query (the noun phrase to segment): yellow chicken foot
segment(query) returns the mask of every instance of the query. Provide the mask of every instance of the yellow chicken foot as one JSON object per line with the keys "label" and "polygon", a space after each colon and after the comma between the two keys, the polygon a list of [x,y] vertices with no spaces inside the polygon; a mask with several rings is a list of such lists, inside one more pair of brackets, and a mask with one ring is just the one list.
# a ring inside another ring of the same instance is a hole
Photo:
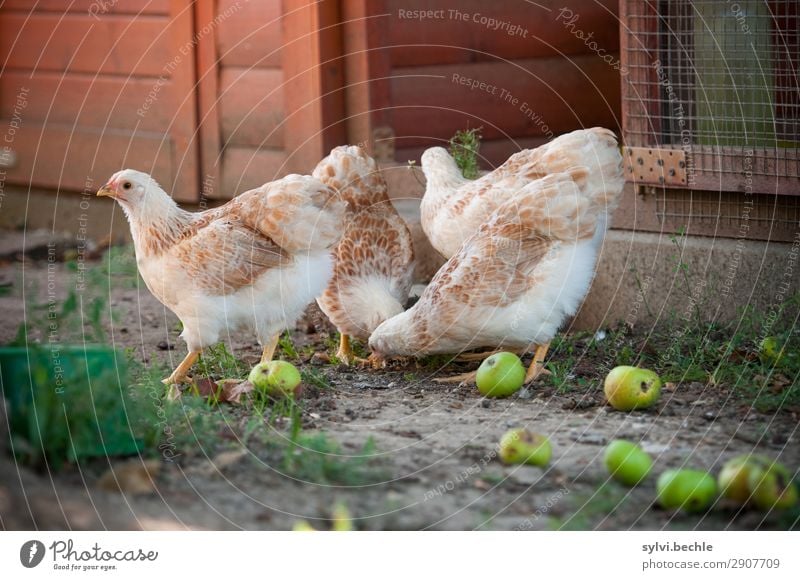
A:
{"label": "yellow chicken foot", "polygon": [[552,373],[543,367],[543,363],[549,348],[550,342],[543,345],[537,345],[535,349],[533,359],[526,374],[525,383],[527,384],[542,375],[548,375]]}
{"label": "yellow chicken foot", "polygon": [[262,363],[269,362],[272,360],[279,341],[279,336],[277,333],[270,341],[267,345],[263,347],[261,360],[259,361]]}
{"label": "yellow chicken foot", "polygon": [[474,382],[477,374],[477,371],[470,372],[453,376],[438,378],[433,379],[434,382],[441,383],[455,383],[470,382]]}
{"label": "yellow chicken foot", "polygon": [[349,335],[342,333],[340,335],[340,343],[335,357],[342,363],[348,366],[357,359],[357,358],[353,352]]}
{"label": "yellow chicken foot", "polygon": [[162,383],[171,386],[167,395],[168,400],[175,400],[180,397],[181,392],[176,385],[180,383],[191,382],[191,379],[187,377],[187,373],[199,356],[200,351],[190,351],[184,359],[172,373],[169,377],[163,380]]}
{"label": "yellow chicken foot", "polygon": [[162,381],[163,384],[176,384],[189,381],[186,376],[191,367],[197,359],[201,351],[190,351],[170,376]]}

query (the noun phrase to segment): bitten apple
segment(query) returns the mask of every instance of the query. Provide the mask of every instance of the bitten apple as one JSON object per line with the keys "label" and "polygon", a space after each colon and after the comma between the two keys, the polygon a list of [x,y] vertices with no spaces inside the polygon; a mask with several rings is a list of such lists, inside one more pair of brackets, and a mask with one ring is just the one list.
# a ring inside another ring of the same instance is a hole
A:
{"label": "bitten apple", "polygon": [[749,477],[754,468],[767,468],[773,462],[770,458],[760,455],[748,454],[735,457],[727,461],[722,467],[717,480],[721,495],[741,504],[747,503],[751,498],[752,491],[749,484]]}
{"label": "bitten apple", "polygon": [[626,485],[633,486],[645,479],[651,470],[653,462],[650,456],[640,446],[625,440],[613,440],[606,448],[604,455],[604,462],[612,478]]}
{"label": "bitten apple", "polygon": [[759,509],[766,510],[776,509],[780,510],[791,508],[798,502],[798,490],[796,485],[792,480],[791,472],[782,465],[773,461],[768,467],[757,466],[751,469],[748,479],[748,484],[752,494],[752,501]]}
{"label": "bitten apple", "polygon": [[518,391],[523,385],[526,374],[526,370],[518,356],[509,352],[501,352],[492,355],[484,360],[477,371],[476,384],[482,395],[489,397],[507,397]]}
{"label": "bitten apple", "polygon": [[301,382],[301,375],[295,366],[285,361],[277,360],[257,364],[251,371],[248,380],[258,389],[271,396],[292,396],[295,390]]}
{"label": "bitten apple", "polygon": [[659,398],[662,384],[660,379],[655,372],[630,366],[617,366],[607,376],[604,383],[604,391],[608,401],[616,410],[625,411],[647,408],[655,404]]}
{"label": "bitten apple", "polygon": [[552,449],[549,439],[543,435],[531,432],[523,428],[509,430],[501,439],[499,446],[499,457],[505,464],[529,464],[544,467],[549,463],[552,453]]}

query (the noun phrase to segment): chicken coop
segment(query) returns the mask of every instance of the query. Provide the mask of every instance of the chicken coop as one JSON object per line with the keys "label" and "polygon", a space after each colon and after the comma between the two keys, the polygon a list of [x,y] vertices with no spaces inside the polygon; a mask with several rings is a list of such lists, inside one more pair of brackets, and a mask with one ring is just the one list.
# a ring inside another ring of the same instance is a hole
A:
{"label": "chicken coop", "polygon": [[287,173],[309,171],[332,146],[348,142],[365,144],[384,161],[408,162],[429,146],[445,143],[458,129],[483,127],[485,166],[495,165],[520,148],[535,146],[565,131],[596,125],[619,129],[620,74],[591,49],[581,34],[590,31],[607,56],[618,60],[617,0],[578,0],[567,4],[580,19],[573,23],[556,9],[515,0],[487,3],[477,0],[453,3],[416,0],[251,0],[39,0],[5,0],[0,6],[0,131],[11,139],[1,161],[7,192],[14,186],[45,192],[92,192],[120,167],[134,167],[152,174],[182,203],[226,198]]}
{"label": "chicken coop", "polygon": [[800,64],[800,4],[795,0],[743,0],[736,2],[704,0],[622,0],[621,5],[621,56],[625,71],[622,82],[622,125],[626,176],[640,195],[652,198],[656,210],[639,222],[639,228],[670,231],[686,225],[693,234],[791,241],[800,223],[800,89],[798,71]]}

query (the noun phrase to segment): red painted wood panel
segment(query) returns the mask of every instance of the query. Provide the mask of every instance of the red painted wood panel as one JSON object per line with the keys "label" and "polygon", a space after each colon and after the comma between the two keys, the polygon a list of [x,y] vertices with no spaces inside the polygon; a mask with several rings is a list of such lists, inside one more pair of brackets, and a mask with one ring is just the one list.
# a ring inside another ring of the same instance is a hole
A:
{"label": "red painted wood panel", "polygon": [[10,69],[62,71],[93,73],[98,72],[122,75],[137,75],[158,76],[175,56],[171,46],[171,37],[176,28],[175,21],[162,16],[108,16],[98,20],[87,15],[37,13],[29,17],[19,13],[4,13],[0,19],[0,57]]}
{"label": "red painted wood panel", "polygon": [[219,56],[222,66],[257,67],[279,67],[281,63],[282,32],[281,27],[281,0],[255,0],[248,2],[237,0],[219,0],[217,10],[218,15],[230,14],[224,20],[220,18],[217,31]]}
{"label": "red painted wood panel", "polygon": [[[574,0],[570,2],[487,2],[483,0],[462,0],[458,2],[431,2],[424,0],[386,0],[390,35],[388,44],[398,46],[390,50],[393,67],[475,62],[498,59],[519,59],[535,57],[585,53],[591,50],[585,43],[597,42],[597,46],[608,52],[618,52],[619,42],[618,0]],[[415,10],[435,10],[434,17],[421,20],[408,17],[409,12]]]}
{"label": "red painted wood panel", "polygon": [[[546,137],[549,130],[556,134],[584,126],[598,125],[613,128],[618,126],[620,99],[619,74],[595,55],[580,55],[572,58],[543,58],[518,61],[513,64],[499,62],[464,65],[444,65],[396,70],[392,83],[394,127],[397,138],[397,148],[434,145],[436,139],[448,139],[459,129],[482,126],[485,138]],[[488,89],[471,88],[453,81],[455,75],[486,83]],[[503,90],[518,100],[515,104],[505,100]]]}
{"label": "red painted wood panel", "polygon": [[1,6],[5,9],[12,9],[27,12],[62,12],[85,13],[99,18],[109,14],[169,14],[169,0],[5,0]]}
{"label": "red painted wood panel", "polygon": [[[99,188],[115,172],[125,168],[133,168],[150,173],[169,191],[176,168],[173,161],[174,145],[168,136],[154,134],[134,136],[128,131],[92,129],[49,123],[45,126],[37,123],[25,122],[13,135],[12,149],[17,153],[17,166],[7,170],[8,182],[25,184],[33,182],[36,186],[56,189],[63,191]],[[0,121],[0,132],[8,134],[8,121]],[[180,195],[188,192],[176,192]]]}
{"label": "red painted wood panel", "polygon": [[[135,77],[128,79],[115,76],[99,76],[42,72],[33,75],[17,71],[13,71],[0,76],[0,93],[13,96],[22,86],[29,89],[25,111],[25,119],[70,124],[80,127],[131,129],[137,128],[147,131],[158,131],[169,125],[174,113],[169,107],[153,105],[148,108],[147,114],[141,115],[136,113],[142,109],[155,85],[153,79]],[[164,103],[173,102],[173,87],[170,80],[158,88],[158,98]],[[3,98],[0,102],[0,118],[11,118],[15,101]]]}
{"label": "red painted wood panel", "polygon": [[226,148],[223,162],[222,179],[222,190],[219,197],[229,198],[238,194],[279,178],[291,172],[287,164],[287,155],[284,150],[276,149],[257,149],[234,147]]}
{"label": "red painted wood panel", "polygon": [[[166,189],[182,200],[197,200],[199,191],[196,117],[193,3],[189,0],[170,0],[151,4],[150,9],[170,9],[166,16],[93,16],[78,13],[36,12],[29,18],[21,11],[0,10],[0,58],[9,58],[1,80],[3,96],[0,111],[0,126],[7,126],[15,116],[14,101],[5,96],[27,88],[25,108],[12,145],[19,163],[8,171],[8,182],[66,190],[83,190],[87,181],[101,181],[126,166],[156,174]],[[121,2],[120,9],[148,8],[148,0]]]}
{"label": "red painted wood panel", "polygon": [[225,146],[232,145],[279,148],[284,144],[284,123],[285,119],[284,106],[283,75],[281,69],[256,69],[222,68],[219,86],[220,90],[219,102],[222,138]]}

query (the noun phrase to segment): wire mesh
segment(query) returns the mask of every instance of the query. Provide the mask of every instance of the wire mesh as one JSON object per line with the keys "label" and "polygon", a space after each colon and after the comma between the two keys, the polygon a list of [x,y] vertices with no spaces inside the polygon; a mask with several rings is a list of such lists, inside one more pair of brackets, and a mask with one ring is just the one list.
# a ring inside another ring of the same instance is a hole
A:
{"label": "wire mesh", "polygon": [[[800,82],[797,77],[800,61],[800,0],[663,0],[659,1],[625,0],[622,48],[626,72],[623,94],[623,130],[627,145],[679,148],[686,152],[689,171],[705,178],[699,183],[723,191],[800,193]],[[778,192],[776,178],[786,186]]]}

